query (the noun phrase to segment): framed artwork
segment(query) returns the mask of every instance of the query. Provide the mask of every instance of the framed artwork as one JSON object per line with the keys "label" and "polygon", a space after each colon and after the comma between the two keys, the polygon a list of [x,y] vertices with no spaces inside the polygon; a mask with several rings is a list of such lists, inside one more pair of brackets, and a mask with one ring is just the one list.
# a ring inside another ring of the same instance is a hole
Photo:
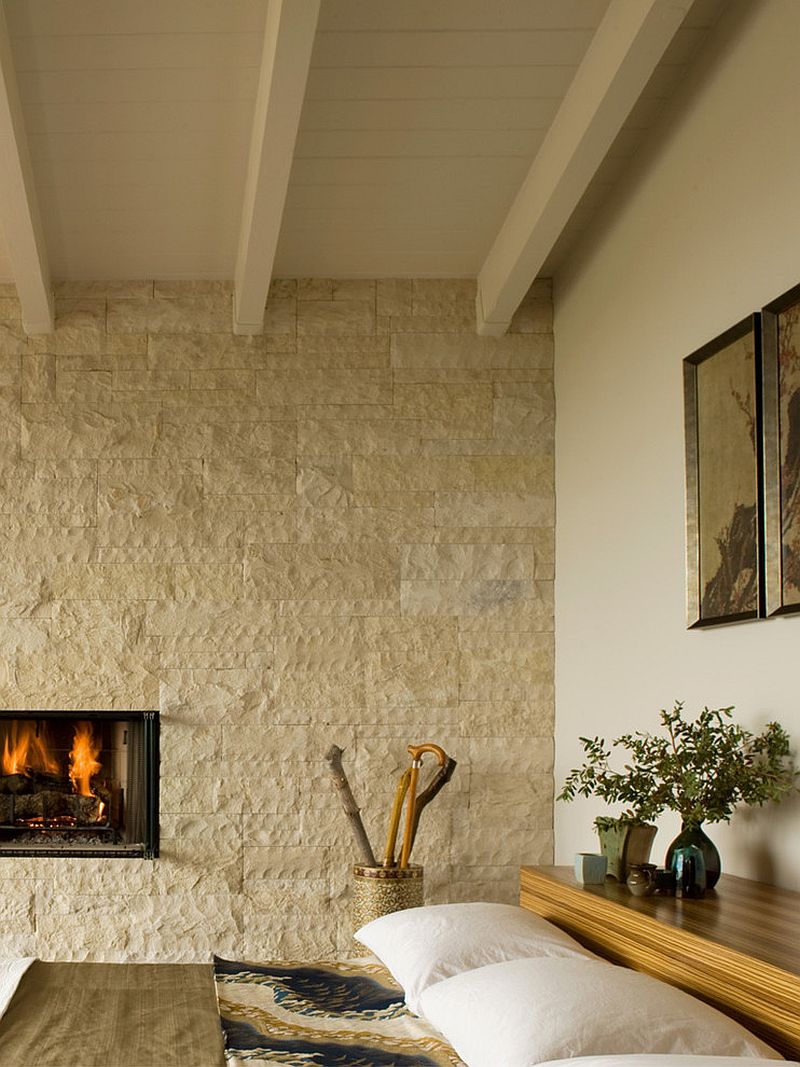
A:
{"label": "framed artwork", "polygon": [[771,615],[800,611],[800,286],[796,286],[762,310],[763,361],[762,378],[764,440],[764,501],[766,540],[765,556],[766,614]]}
{"label": "framed artwork", "polygon": [[763,614],[761,510],[761,412],[760,408],[761,342],[760,315],[750,316],[684,359],[684,391],[686,447],[687,570],[687,619],[689,627],[709,626],[756,618]]}

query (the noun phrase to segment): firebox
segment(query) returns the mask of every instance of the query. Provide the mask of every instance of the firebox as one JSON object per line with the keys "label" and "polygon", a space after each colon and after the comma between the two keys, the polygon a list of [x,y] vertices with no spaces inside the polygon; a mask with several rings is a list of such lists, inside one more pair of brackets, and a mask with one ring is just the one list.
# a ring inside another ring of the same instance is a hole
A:
{"label": "firebox", "polygon": [[158,853],[159,716],[157,712],[45,711],[0,711],[0,856],[155,857]]}

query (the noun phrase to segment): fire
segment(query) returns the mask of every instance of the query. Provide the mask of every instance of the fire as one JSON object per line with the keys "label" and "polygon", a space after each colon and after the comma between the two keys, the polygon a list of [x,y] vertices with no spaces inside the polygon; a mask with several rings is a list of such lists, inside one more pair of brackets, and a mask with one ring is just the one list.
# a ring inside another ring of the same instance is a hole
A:
{"label": "fire", "polygon": [[26,774],[31,771],[40,771],[52,774],[59,774],[59,765],[50,752],[47,744],[46,729],[43,725],[37,729],[37,724],[33,722],[15,720],[11,724],[3,746],[2,765],[3,775]]}
{"label": "fire", "polygon": [[87,722],[78,722],[75,727],[75,735],[72,749],[69,754],[70,762],[69,776],[76,792],[81,795],[88,796],[94,795],[90,787],[90,779],[100,771],[102,766],[97,760],[102,744],[95,741],[91,725]]}

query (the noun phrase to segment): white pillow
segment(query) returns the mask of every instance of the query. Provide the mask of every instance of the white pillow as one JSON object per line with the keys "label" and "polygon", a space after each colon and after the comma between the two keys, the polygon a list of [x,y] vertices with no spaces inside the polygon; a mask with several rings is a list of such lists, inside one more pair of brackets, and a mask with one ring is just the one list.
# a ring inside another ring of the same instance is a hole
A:
{"label": "white pillow", "polygon": [[421,1012],[447,1039],[469,1067],[525,1067],[563,1058],[644,1053],[781,1058],[776,1052],[722,1013],[683,992],[652,977],[599,960],[533,958],[499,963],[466,972],[429,987],[421,996]]}
{"label": "white pillow", "polygon": [[359,929],[354,936],[377,956],[404,990],[407,1005],[419,1015],[419,997],[428,986],[462,972],[500,961],[539,956],[597,959],[576,941],[548,921],[518,906],[480,902],[426,906],[395,912],[372,921]]}

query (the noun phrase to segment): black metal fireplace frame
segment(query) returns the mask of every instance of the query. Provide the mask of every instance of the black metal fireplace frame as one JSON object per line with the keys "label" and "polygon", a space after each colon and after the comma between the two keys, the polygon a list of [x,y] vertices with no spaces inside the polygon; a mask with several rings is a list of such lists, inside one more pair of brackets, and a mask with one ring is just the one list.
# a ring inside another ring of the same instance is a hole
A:
{"label": "black metal fireplace frame", "polygon": [[90,848],[76,847],[43,847],[33,848],[6,842],[0,850],[0,858],[13,856],[63,858],[135,858],[156,859],[159,854],[159,828],[160,720],[158,711],[84,711],[79,709],[49,710],[11,710],[1,709],[0,721],[16,720],[35,721],[62,721],[69,718],[92,722],[108,721],[141,723],[144,760],[143,789],[145,804],[144,839],[140,845]]}

